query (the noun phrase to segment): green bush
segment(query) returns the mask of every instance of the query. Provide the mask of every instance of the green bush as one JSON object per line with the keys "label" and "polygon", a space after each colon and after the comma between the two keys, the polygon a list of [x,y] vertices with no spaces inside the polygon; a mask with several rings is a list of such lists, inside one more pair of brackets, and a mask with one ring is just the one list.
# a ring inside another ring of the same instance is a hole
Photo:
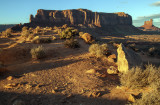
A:
{"label": "green bush", "polygon": [[77,40],[72,38],[73,39],[67,39],[64,43],[65,47],[70,48],[76,48],[80,47],[78,41]]}
{"label": "green bush", "polygon": [[60,39],[69,39],[78,34],[78,30],[71,27],[69,27],[63,30],[59,30],[58,34],[60,35]]}
{"label": "green bush", "polygon": [[92,44],[89,48],[89,52],[93,55],[97,57],[97,58],[105,56],[107,54],[107,50],[108,50],[107,44],[101,44],[103,45],[97,44]]}
{"label": "green bush", "polygon": [[120,81],[122,85],[123,86],[133,89],[137,89],[151,86],[155,86],[155,84],[157,88],[159,84],[156,83],[159,83],[160,77],[160,68],[157,68],[151,65],[147,65],[145,70],[140,69],[142,68],[137,67],[133,68],[126,73],[127,74],[122,74],[120,77]]}
{"label": "green bush", "polygon": [[33,59],[40,59],[45,57],[45,55],[44,48],[41,46],[39,46],[35,48],[32,48],[30,52],[32,56]]}

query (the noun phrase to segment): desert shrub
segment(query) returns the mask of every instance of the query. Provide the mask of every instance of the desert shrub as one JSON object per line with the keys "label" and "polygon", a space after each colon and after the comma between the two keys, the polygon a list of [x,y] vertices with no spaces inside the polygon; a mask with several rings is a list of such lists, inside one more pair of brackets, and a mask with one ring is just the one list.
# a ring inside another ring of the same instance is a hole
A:
{"label": "desert shrub", "polygon": [[41,38],[37,37],[38,38],[34,38],[32,41],[32,43],[36,44],[45,43],[51,43],[52,42],[51,38]]}
{"label": "desert shrub", "polygon": [[107,44],[101,44],[103,45],[97,44],[92,44],[89,48],[89,52],[93,55],[97,57],[97,58],[105,56],[107,54],[107,50],[108,50]]}
{"label": "desert shrub", "polygon": [[56,40],[57,38],[54,36],[52,36],[52,40]]}
{"label": "desert shrub", "polygon": [[36,33],[36,34],[41,31],[41,27],[39,26],[38,26],[34,29],[34,33]]}
{"label": "desert shrub", "polygon": [[58,32],[60,36],[60,39],[69,39],[78,34],[78,30],[71,27],[69,27],[63,30],[59,30],[59,32]]}
{"label": "desert shrub", "polygon": [[33,38],[34,40],[35,34],[29,34],[26,40],[27,41],[32,41]]}
{"label": "desert shrub", "polygon": [[73,39],[67,39],[64,43],[65,47],[70,48],[76,48],[80,47],[78,41],[77,40],[72,38]]}
{"label": "desert shrub", "polygon": [[63,28],[67,28],[68,26],[69,25],[65,24],[61,27]]}
{"label": "desert shrub", "polygon": [[8,38],[6,37],[11,37],[12,36],[11,33],[12,33],[12,29],[10,28],[8,29],[6,29],[6,30],[2,32],[2,36]]}
{"label": "desert shrub", "polygon": [[30,35],[30,31],[28,30],[23,31],[21,33],[21,37],[25,37],[26,38]]}
{"label": "desert shrub", "polygon": [[85,32],[79,32],[79,37],[81,38],[84,33]]}
{"label": "desert shrub", "polygon": [[159,49],[155,47],[150,47],[152,48],[149,48],[148,52],[149,56],[160,56],[160,49]]}
{"label": "desert shrub", "polygon": [[45,57],[45,55],[44,48],[41,46],[37,46],[39,47],[32,48],[30,52],[32,56],[33,59],[40,59]]}
{"label": "desert shrub", "polygon": [[145,70],[140,69],[142,68],[137,67],[133,68],[126,73],[127,74],[122,74],[120,77],[120,81],[123,87],[124,86],[125,86],[132,89],[141,88],[152,86],[153,87],[154,85],[154,88],[159,87],[158,84],[160,80],[160,68],[157,68],[151,65],[147,65]]}
{"label": "desert shrub", "polygon": [[141,99],[136,100],[136,102],[132,104],[135,105],[160,105],[160,92],[156,90],[150,92],[149,93],[145,93],[143,94]]}
{"label": "desert shrub", "polygon": [[28,30],[28,28],[29,27],[25,26],[22,28],[22,32]]}

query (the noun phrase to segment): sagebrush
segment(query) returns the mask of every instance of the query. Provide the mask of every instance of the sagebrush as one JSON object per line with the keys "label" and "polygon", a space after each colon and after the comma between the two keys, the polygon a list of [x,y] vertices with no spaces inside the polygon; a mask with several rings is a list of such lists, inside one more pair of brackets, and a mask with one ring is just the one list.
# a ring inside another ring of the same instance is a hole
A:
{"label": "sagebrush", "polygon": [[32,48],[30,52],[32,56],[33,59],[40,59],[45,57],[46,55],[43,47],[41,46],[37,46],[39,47]]}
{"label": "sagebrush", "polygon": [[89,52],[93,55],[97,57],[102,57],[106,55],[107,53],[108,48],[107,44],[101,44],[103,45],[97,44],[92,44],[89,48]]}
{"label": "sagebrush", "polygon": [[65,47],[70,48],[76,48],[80,47],[80,46],[77,40],[72,38],[73,39],[67,39],[64,43]]}
{"label": "sagebrush", "polygon": [[121,81],[122,86],[125,86],[129,88],[136,89],[142,88],[150,86],[152,86],[158,83],[160,79],[160,68],[156,68],[156,67],[152,65],[147,65],[145,70],[144,68],[144,70],[139,67],[137,67],[133,68],[126,73],[122,74],[121,73],[120,79],[120,83]]}

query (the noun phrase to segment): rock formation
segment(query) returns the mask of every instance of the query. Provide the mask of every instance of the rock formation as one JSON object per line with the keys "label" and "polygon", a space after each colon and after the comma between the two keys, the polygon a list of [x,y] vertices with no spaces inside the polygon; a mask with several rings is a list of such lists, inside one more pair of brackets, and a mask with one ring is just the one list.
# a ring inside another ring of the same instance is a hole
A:
{"label": "rock formation", "polygon": [[58,10],[47,10],[39,9],[36,14],[35,17],[32,14],[30,17],[30,23],[37,24],[53,25],[61,25],[65,24],[72,25],[78,25],[80,24],[87,25],[91,24],[97,26],[97,27],[101,27],[109,25],[132,25],[132,17],[130,15],[123,13],[125,12],[113,13],[109,13],[93,12],[89,10],[85,9],[81,9],[65,10],[60,11]]}
{"label": "rock formation", "polygon": [[142,26],[138,28],[144,31],[160,31],[160,28],[157,27],[153,25],[153,19],[148,20],[150,21],[145,21],[143,26]]}
{"label": "rock formation", "polygon": [[142,61],[139,55],[137,54],[132,50],[126,49],[123,45],[122,43],[121,43],[118,48],[117,50],[118,56],[117,61],[118,67],[118,71],[124,73],[125,73],[130,69],[133,67],[140,66],[142,65]]}

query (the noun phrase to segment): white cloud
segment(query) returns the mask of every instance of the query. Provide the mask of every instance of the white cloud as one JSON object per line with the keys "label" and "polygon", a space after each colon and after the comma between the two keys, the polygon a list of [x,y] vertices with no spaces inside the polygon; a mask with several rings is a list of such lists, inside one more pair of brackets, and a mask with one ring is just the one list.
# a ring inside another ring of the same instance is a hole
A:
{"label": "white cloud", "polygon": [[160,6],[160,1],[158,1],[156,2],[151,4],[151,6],[155,6],[158,7]]}

